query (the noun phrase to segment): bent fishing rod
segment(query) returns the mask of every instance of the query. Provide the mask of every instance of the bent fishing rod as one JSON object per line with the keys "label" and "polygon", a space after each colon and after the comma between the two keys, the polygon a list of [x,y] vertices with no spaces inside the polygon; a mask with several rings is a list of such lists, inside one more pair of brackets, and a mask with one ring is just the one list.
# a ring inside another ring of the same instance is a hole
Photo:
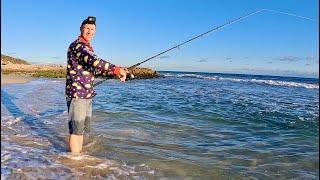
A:
{"label": "bent fishing rod", "polygon": [[[146,59],[127,68],[129,70],[131,70],[136,67],[159,56],[179,47],[185,44],[201,37],[212,32],[215,32],[227,26],[254,15],[263,11],[267,11],[272,12],[279,13],[300,18],[313,21],[317,21],[315,19],[307,18],[309,17],[300,16],[290,13],[288,13],[280,11],[268,9],[261,9],[255,11],[239,17],[229,21],[221,25],[215,27],[205,32],[195,36],[185,41],[166,50],[151,57]],[[107,80],[109,79],[105,79],[98,82],[93,85],[95,87],[101,84]],[[130,79],[134,79],[134,75],[132,73],[128,73]]]}

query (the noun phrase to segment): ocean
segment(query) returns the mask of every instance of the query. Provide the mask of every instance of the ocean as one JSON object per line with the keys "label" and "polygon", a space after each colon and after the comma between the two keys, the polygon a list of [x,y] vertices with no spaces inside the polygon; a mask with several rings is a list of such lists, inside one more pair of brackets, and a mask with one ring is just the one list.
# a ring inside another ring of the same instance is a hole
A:
{"label": "ocean", "polygon": [[12,84],[1,87],[1,179],[180,179],[319,179],[319,79],[290,77],[211,73],[170,72],[164,71],[159,73],[165,77],[142,80],[133,80],[123,83],[117,80],[109,80],[97,87],[93,105],[92,134],[85,136],[84,153],[80,156],[72,156],[67,152],[68,132],[67,108],[65,98],[65,79],[37,78],[25,84]]}

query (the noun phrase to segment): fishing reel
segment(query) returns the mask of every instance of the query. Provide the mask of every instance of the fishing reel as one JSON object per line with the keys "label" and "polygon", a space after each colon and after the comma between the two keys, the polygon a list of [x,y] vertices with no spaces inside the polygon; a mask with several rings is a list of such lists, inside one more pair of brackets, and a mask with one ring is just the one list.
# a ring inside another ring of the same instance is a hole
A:
{"label": "fishing reel", "polygon": [[128,72],[130,73],[127,73],[127,79],[130,80],[134,79],[135,77],[132,73]]}
{"label": "fishing reel", "polygon": [[131,80],[135,78],[135,77],[132,72],[132,69],[130,68],[124,68],[127,74],[126,75],[126,81],[129,80]]}
{"label": "fishing reel", "polygon": [[131,80],[133,80],[135,77],[132,73],[128,72],[126,76],[126,81]]}
{"label": "fishing reel", "polygon": [[[131,80],[132,80],[136,77],[132,74],[134,73],[132,73],[128,70],[127,69],[126,80],[126,81]],[[123,76],[119,77],[122,78],[122,77]]]}

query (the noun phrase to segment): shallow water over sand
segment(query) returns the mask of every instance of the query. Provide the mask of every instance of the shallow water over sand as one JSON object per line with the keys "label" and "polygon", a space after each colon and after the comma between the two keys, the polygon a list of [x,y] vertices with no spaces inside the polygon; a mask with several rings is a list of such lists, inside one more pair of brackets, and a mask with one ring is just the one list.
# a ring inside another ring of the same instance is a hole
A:
{"label": "shallow water over sand", "polygon": [[64,79],[36,79],[25,84],[12,84],[1,88],[1,174],[3,179],[31,178],[62,179],[108,179],[227,179],[244,178],[261,179],[265,178],[282,179],[292,178],[305,179],[319,179],[319,173],[319,111],[319,85],[317,80],[261,77],[242,77],[226,75],[166,73],[166,78],[131,81],[123,84],[115,80],[110,80],[95,89],[98,94],[94,100],[93,111],[92,135],[87,136],[83,156],[73,156],[67,153],[67,116],[64,92],[65,84]]}

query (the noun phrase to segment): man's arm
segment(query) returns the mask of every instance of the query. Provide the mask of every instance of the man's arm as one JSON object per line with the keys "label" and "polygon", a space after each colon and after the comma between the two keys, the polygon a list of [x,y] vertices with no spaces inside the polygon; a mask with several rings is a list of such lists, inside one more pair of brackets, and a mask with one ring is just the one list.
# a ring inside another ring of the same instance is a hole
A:
{"label": "man's arm", "polygon": [[120,68],[111,63],[100,58],[96,55],[88,50],[87,49],[83,43],[79,42],[80,43],[77,43],[73,49],[75,55],[77,59],[77,60],[82,61],[89,67],[90,67],[94,68],[97,74],[101,74],[105,76],[108,75],[117,75],[119,76],[121,72]]}

